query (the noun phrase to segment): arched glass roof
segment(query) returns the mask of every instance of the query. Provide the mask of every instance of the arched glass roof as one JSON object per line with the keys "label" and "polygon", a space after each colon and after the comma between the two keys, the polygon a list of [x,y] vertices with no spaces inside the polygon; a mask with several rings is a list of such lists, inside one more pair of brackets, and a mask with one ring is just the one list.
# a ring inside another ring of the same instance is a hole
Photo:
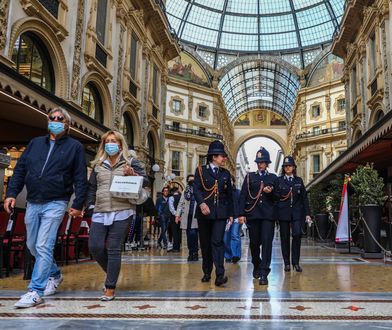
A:
{"label": "arched glass roof", "polygon": [[221,79],[218,86],[221,91],[231,122],[244,113],[257,108],[264,109],[268,109],[278,114],[288,121],[291,117],[292,112],[296,97],[300,88],[300,83],[299,78],[288,69],[274,62],[261,61],[251,61],[242,63],[229,70]]}
{"label": "arched glass roof", "polygon": [[200,48],[207,62],[218,69],[228,58],[218,58],[223,54],[227,57],[231,54],[246,53],[274,53],[291,56],[289,62],[302,68],[309,64],[309,60],[315,57],[314,50],[331,41],[334,31],[339,25],[344,9],[344,0],[167,0],[166,4],[167,14],[171,24],[182,41]]}

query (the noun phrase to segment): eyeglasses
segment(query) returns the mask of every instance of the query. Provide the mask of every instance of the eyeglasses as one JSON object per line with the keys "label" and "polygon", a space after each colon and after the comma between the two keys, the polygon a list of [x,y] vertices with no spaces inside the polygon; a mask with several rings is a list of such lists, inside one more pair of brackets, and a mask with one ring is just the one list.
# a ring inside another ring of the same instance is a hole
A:
{"label": "eyeglasses", "polygon": [[64,117],[60,115],[57,116],[51,115],[50,114],[49,119],[50,121],[54,121],[56,120],[60,122],[64,121]]}

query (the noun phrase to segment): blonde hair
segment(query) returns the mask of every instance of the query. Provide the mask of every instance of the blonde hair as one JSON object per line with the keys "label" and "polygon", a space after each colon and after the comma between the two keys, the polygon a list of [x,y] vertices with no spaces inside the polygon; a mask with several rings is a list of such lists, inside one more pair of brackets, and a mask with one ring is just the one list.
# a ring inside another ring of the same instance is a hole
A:
{"label": "blonde hair", "polygon": [[128,150],[128,146],[123,135],[119,132],[117,131],[111,130],[102,135],[100,145],[99,143],[98,151],[95,158],[91,163],[92,168],[93,167],[97,165],[100,165],[110,156],[106,153],[105,148],[105,142],[106,138],[110,135],[114,135],[120,146],[121,151],[120,149],[119,157],[123,156],[126,160],[130,158],[130,155]]}

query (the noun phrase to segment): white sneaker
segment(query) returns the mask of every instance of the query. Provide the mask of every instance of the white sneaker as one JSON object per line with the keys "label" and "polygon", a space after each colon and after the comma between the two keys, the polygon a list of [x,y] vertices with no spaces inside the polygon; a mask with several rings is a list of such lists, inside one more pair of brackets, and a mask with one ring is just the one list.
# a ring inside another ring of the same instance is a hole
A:
{"label": "white sneaker", "polygon": [[35,306],[40,304],[44,302],[44,300],[40,297],[36,291],[30,291],[25,294],[21,296],[20,300],[16,303],[15,303],[14,307],[19,308],[26,308]]}
{"label": "white sneaker", "polygon": [[60,277],[57,278],[51,277],[50,276],[44,291],[44,296],[49,296],[55,294],[57,291],[58,286],[62,283],[63,279],[63,277],[61,273]]}

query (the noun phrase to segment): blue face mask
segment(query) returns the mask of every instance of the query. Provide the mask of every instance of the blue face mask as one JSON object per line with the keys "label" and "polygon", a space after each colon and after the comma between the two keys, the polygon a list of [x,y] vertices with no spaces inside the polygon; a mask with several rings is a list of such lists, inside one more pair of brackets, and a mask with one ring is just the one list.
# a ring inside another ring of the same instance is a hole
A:
{"label": "blue face mask", "polygon": [[105,145],[105,149],[106,153],[110,156],[112,156],[120,152],[119,145],[116,143],[106,143]]}
{"label": "blue face mask", "polygon": [[65,126],[64,123],[60,122],[58,122],[50,121],[48,125],[48,129],[52,134],[57,135],[61,134],[65,130]]}

